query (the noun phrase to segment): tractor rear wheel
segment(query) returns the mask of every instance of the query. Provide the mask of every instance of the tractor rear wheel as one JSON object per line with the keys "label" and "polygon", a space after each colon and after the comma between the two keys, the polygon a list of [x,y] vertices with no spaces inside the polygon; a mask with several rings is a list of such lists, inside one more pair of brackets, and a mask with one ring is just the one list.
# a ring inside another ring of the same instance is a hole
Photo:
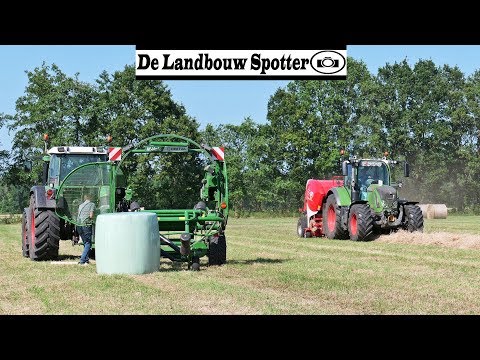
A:
{"label": "tractor rear wheel", "polygon": [[323,218],[323,231],[328,238],[333,239],[343,239],[347,238],[347,232],[343,228],[341,224],[341,212],[340,207],[336,202],[335,196],[333,194],[329,195],[323,208],[322,216]]}
{"label": "tractor rear wheel", "polygon": [[30,227],[30,219],[28,215],[29,213],[29,208],[24,208],[24,210],[22,216],[22,255],[25,257],[29,257],[29,248],[28,235],[28,231]]}
{"label": "tractor rear wheel", "polygon": [[418,231],[423,233],[423,216],[420,206],[416,205],[409,204],[404,206],[404,229],[410,232]]}
{"label": "tractor rear wheel", "polygon": [[210,237],[209,246],[208,256],[209,260],[208,265],[221,265],[226,263],[226,252],[227,248],[225,235],[221,235],[219,236],[214,236]]}
{"label": "tractor rear wheel", "polygon": [[300,238],[306,237],[305,229],[307,228],[307,217],[304,215],[302,215],[299,219],[297,223],[297,233]]}
{"label": "tractor rear wheel", "polygon": [[31,260],[42,260],[53,259],[58,257],[60,235],[60,220],[54,211],[46,209],[42,210],[36,208],[35,196],[32,193],[30,200],[30,204],[28,216],[30,217],[30,224],[28,232],[29,254]]}
{"label": "tractor rear wheel", "polygon": [[350,209],[348,223],[348,228],[350,239],[354,241],[365,241],[369,239],[373,233],[373,216],[370,209],[368,205],[364,204],[353,204]]}

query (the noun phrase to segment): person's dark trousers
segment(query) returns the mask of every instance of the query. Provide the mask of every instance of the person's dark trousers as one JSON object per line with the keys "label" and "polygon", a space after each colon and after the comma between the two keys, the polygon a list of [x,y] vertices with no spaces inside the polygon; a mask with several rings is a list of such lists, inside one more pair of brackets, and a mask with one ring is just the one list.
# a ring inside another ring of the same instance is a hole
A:
{"label": "person's dark trousers", "polygon": [[88,256],[90,248],[91,250],[92,230],[92,226],[78,226],[77,228],[78,232],[82,239],[84,246],[83,252],[80,259],[80,263],[84,263],[89,261],[89,257]]}

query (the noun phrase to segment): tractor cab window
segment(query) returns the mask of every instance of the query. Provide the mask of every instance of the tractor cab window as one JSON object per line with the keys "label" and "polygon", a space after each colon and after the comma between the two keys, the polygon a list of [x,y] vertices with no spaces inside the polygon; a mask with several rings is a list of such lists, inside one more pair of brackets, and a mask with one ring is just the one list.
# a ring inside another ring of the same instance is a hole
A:
{"label": "tractor cab window", "polygon": [[95,162],[101,162],[106,161],[106,155],[100,154],[70,154],[66,155],[60,155],[60,180],[62,180],[72,171],[78,167],[84,164]]}
{"label": "tractor cab window", "polygon": [[358,169],[358,180],[360,187],[364,187],[368,188],[372,184],[389,185],[388,170],[386,164],[381,161],[366,160],[360,162]]}
{"label": "tractor cab window", "polygon": [[49,165],[48,178],[48,184],[53,184],[54,186],[58,185],[59,180],[60,164],[60,160],[58,156],[54,155],[52,155],[50,159]]}
{"label": "tractor cab window", "polygon": [[349,187],[350,185],[351,187],[352,175],[352,165],[353,164],[349,163],[347,165],[347,176],[345,178],[345,186]]}

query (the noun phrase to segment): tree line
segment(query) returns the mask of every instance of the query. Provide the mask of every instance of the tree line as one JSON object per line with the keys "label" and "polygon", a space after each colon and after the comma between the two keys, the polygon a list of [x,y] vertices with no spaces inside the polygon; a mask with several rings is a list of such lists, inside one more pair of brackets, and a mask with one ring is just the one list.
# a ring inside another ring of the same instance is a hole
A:
{"label": "tree line", "polygon": [[[401,196],[425,203],[444,203],[461,211],[480,213],[480,177],[480,70],[468,77],[457,67],[439,66],[430,60],[420,60],[411,67],[406,60],[381,67],[376,74],[370,73],[365,63],[349,58],[347,81],[333,81],[295,80],[273,93],[266,105],[268,110],[266,123],[256,123],[248,117],[239,124],[206,125],[203,130],[182,105],[174,101],[167,86],[160,80],[135,80],[135,67],[127,65],[123,70],[110,74],[103,72],[93,84],[80,81],[77,75],[69,77],[55,65],[43,65],[27,72],[28,82],[24,95],[17,100],[15,114],[1,114],[1,123],[15,133],[12,152],[0,151],[1,185],[4,195],[0,202],[0,212],[19,212],[27,204],[29,187],[38,181],[42,161],[36,161],[34,171],[25,174],[22,164],[26,159],[41,156],[44,147],[41,135],[48,132],[55,145],[102,145],[106,134],[112,134],[114,146],[134,145],[147,137],[162,133],[175,133],[212,146],[224,145],[229,178],[230,206],[234,214],[241,216],[254,212],[267,212],[273,215],[294,213],[301,206],[306,180],[310,178],[326,178],[339,174],[339,151],[344,148],[348,154],[363,157],[381,157],[386,150],[390,157],[408,161],[411,166],[411,177],[403,180]],[[139,156],[127,163],[127,171],[137,199],[146,207],[192,207],[198,200],[202,163],[197,157],[183,158],[176,156],[163,159],[154,164],[148,156]],[[401,180],[401,170],[394,173]]]}

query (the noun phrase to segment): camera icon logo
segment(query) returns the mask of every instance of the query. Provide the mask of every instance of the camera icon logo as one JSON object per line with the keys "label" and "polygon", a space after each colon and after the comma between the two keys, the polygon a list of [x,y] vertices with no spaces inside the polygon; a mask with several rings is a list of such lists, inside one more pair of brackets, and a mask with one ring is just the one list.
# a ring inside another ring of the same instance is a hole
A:
{"label": "camera icon logo", "polygon": [[312,56],[310,63],[311,67],[317,72],[321,74],[327,74],[329,75],[338,73],[345,68],[346,64],[346,60],[344,56],[340,52],[331,50],[318,51],[319,52]]}
{"label": "camera icon logo", "polygon": [[338,68],[339,66],[339,60],[337,59],[331,59],[333,58],[329,56],[322,59],[318,59],[317,62],[317,67],[334,67]]}

